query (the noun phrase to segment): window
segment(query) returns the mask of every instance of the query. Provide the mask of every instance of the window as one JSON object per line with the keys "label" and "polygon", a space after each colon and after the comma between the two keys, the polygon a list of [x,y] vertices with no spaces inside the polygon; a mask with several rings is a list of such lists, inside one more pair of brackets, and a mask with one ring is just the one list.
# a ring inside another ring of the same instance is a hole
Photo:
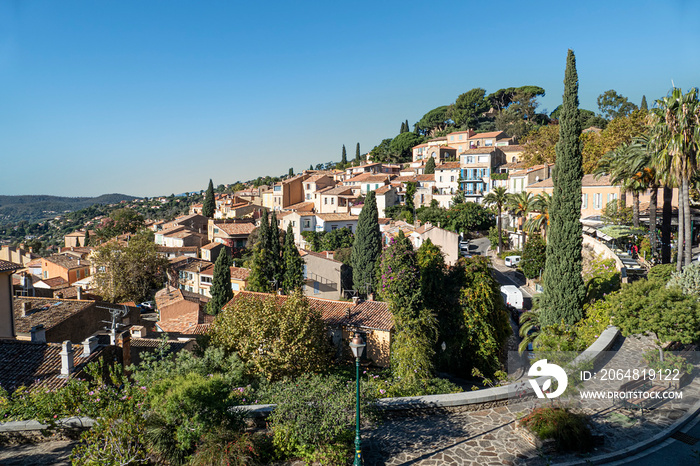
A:
{"label": "window", "polygon": [[219,229],[216,227],[214,227],[213,230],[214,234],[218,234],[219,233]]}
{"label": "window", "polygon": [[240,289],[240,287],[238,283],[232,283],[231,285],[231,289],[234,291],[239,291]]}
{"label": "window", "polygon": [[602,207],[602,197],[601,193],[595,193],[594,196],[594,208],[597,209],[601,209]]}
{"label": "window", "polygon": [[203,284],[211,284],[212,282],[212,278],[207,276],[200,276],[200,283]]}
{"label": "window", "polygon": [[454,141],[454,136],[450,136],[450,141]]}
{"label": "window", "polygon": [[336,225],[331,225],[331,230],[333,231],[338,229],[338,226]]}
{"label": "window", "polygon": [[488,163],[488,155],[480,155],[478,158],[478,162],[481,163]]}
{"label": "window", "polygon": [[319,294],[319,283],[318,281],[314,281],[314,294]]}
{"label": "window", "polygon": [[331,198],[331,205],[334,205],[334,198]]}
{"label": "window", "polygon": [[460,141],[463,140],[463,134],[462,136],[460,133],[459,138]]}
{"label": "window", "polygon": [[485,140],[485,146],[493,146],[493,140]]}
{"label": "window", "polygon": [[293,227],[297,226],[295,225],[295,221],[291,221],[292,227]]}
{"label": "window", "polygon": [[454,178],[456,177],[452,176],[450,178],[450,182],[454,182]]}
{"label": "window", "polygon": [[439,177],[439,182],[440,182],[444,181],[442,180],[442,176]]}
{"label": "window", "polygon": [[304,220],[304,228],[310,228],[310,220]]}
{"label": "window", "polygon": [[324,198],[324,205],[327,205],[328,203],[328,198]]}
{"label": "window", "polygon": [[582,206],[584,209],[588,208],[588,194],[583,194],[582,197]]}
{"label": "window", "polygon": [[311,199],[311,195],[312,194],[308,193],[306,195],[306,200],[310,200]]}
{"label": "window", "polygon": [[78,281],[81,277],[81,270],[77,270],[76,273],[76,279],[78,279]]}
{"label": "window", "polygon": [[310,188],[310,184],[307,184],[306,187],[307,191],[308,190],[312,189]]}
{"label": "window", "polygon": [[352,226],[354,225],[350,224],[347,224],[346,227],[347,228],[352,232]]}

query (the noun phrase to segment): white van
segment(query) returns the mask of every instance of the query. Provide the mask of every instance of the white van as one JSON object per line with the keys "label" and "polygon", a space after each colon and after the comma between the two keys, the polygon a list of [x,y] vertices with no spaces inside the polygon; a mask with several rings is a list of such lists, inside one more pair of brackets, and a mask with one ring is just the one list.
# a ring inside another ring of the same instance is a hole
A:
{"label": "white van", "polygon": [[516,267],[519,263],[521,260],[521,256],[517,256],[513,255],[514,256],[509,256],[505,257],[505,265],[509,267]]}

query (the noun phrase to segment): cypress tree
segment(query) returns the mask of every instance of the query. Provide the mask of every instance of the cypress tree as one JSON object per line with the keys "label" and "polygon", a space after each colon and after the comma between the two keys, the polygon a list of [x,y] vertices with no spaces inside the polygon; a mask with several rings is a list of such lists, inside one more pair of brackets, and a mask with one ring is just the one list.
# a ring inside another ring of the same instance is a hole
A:
{"label": "cypress tree", "polygon": [[357,227],[352,248],[353,284],[354,289],[364,296],[374,290],[374,273],[375,265],[381,253],[382,246],[381,241],[381,235],[378,222],[378,214],[375,195],[374,191],[370,191],[367,196],[363,207],[358,219]]}
{"label": "cypress tree", "polygon": [[435,162],[434,157],[430,157],[426,165],[424,174],[434,174],[435,172],[436,163]]}
{"label": "cypress tree", "polygon": [[578,116],[578,80],[574,53],[569,49],[565,75],[563,101],[561,109],[559,129],[559,140],[556,145],[557,163],[553,173],[553,193],[550,207],[545,269],[543,276],[544,290],[541,301],[541,325],[552,325],[563,321],[570,326],[582,318],[585,289],[582,277],[582,225],[580,221],[582,196],[582,156],[580,139],[581,125]]}
{"label": "cypress tree", "polygon": [[90,230],[86,229],[84,237],[84,245],[85,247],[89,246],[90,240],[90,236],[89,231]]}
{"label": "cypress tree", "polygon": [[216,210],[216,205],[212,180],[210,179],[203,204],[203,208],[202,212],[205,217],[213,218],[214,214]]}
{"label": "cypress tree", "polygon": [[409,132],[410,131],[410,127],[407,119],[405,122],[405,132]]}
{"label": "cypress tree", "polygon": [[294,176],[294,170],[292,166],[290,169],[289,167],[288,176],[290,177]]}
{"label": "cypress tree", "polygon": [[400,130],[400,134],[406,132],[406,127],[404,122],[402,122],[401,125]]}
{"label": "cypress tree", "polygon": [[289,294],[302,287],[304,282],[303,273],[303,261],[294,242],[294,235],[292,229],[291,222],[287,228],[283,253],[284,267],[284,271],[282,283],[282,288],[285,293]]}
{"label": "cypress tree", "polygon": [[342,147],[341,163],[344,167],[347,163],[347,157],[346,148],[344,144]]}
{"label": "cypress tree", "polygon": [[360,145],[359,141],[356,145],[356,151],[355,158],[355,162],[359,162],[360,158]]}
{"label": "cypress tree", "polygon": [[213,315],[218,314],[225,305],[233,298],[233,294],[231,286],[231,276],[230,269],[232,261],[225,247],[218,256],[215,262],[211,291],[212,298],[207,305],[207,313]]}
{"label": "cypress tree", "polygon": [[275,284],[279,288],[282,282],[284,271],[283,269],[284,265],[282,261],[281,248],[279,237],[279,229],[275,212],[273,211],[270,218],[269,243],[269,247],[271,259],[270,270],[271,268],[271,273],[270,280],[275,280]]}
{"label": "cypress tree", "polygon": [[251,291],[264,292],[268,292],[271,288],[270,281],[273,277],[273,260],[271,250],[271,239],[270,224],[267,210],[263,209],[260,225],[258,229],[258,240],[254,246],[247,289]]}
{"label": "cypress tree", "polygon": [[640,109],[644,111],[648,111],[648,106],[647,102],[646,97],[647,96],[643,95],[640,107]]}
{"label": "cypress tree", "polygon": [[313,166],[311,163],[310,166],[309,170],[313,170]]}

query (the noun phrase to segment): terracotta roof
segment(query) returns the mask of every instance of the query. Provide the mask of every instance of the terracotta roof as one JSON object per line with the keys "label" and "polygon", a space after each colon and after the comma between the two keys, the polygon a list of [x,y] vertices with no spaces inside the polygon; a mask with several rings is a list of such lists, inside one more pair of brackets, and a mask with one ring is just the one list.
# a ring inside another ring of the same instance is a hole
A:
{"label": "terracotta roof", "polygon": [[194,311],[166,321],[158,321],[157,325],[165,332],[172,332],[184,334],[191,334],[190,332],[199,325],[213,322],[214,316],[208,314],[201,310]]}
{"label": "terracotta roof", "polygon": [[229,235],[249,235],[256,227],[253,222],[229,223],[216,223],[215,221],[214,225],[221,230]]}
{"label": "terracotta roof", "polygon": [[212,242],[209,243],[201,247],[201,249],[208,250],[214,249],[216,247],[222,247],[223,245],[222,243]]}
{"label": "terracotta roof", "polygon": [[353,215],[348,213],[325,213],[323,214],[316,214],[315,216],[325,221],[351,221],[358,220],[358,216]]}
{"label": "terracotta roof", "polygon": [[[387,303],[378,301],[363,301],[355,306],[352,302],[306,297],[311,308],[320,312],[323,320],[329,327],[352,326],[389,331],[394,329],[393,317]],[[276,299],[280,305],[289,297],[263,293],[257,293],[245,291],[241,291],[226,305],[228,306],[238,300],[253,297],[261,299]]]}
{"label": "terracotta roof", "polygon": [[[13,310],[16,332],[21,333],[29,333],[32,327],[41,324],[47,330],[54,327],[69,318],[92,307],[95,301],[47,298],[25,297],[15,297],[13,301]],[[22,305],[25,304],[26,311],[26,315],[22,317]]]}
{"label": "terracotta roof", "polygon": [[464,131],[459,131],[448,133],[447,136],[462,134],[475,134],[475,131],[473,130],[468,130]]}
{"label": "terracotta roof", "polygon": [[90,262],[84,259],[79,259],[66,255],[59,254],[55,254],[45,258],[48,261],[67,269],[72,269],[89,266]]}
{"label": "terracotta roof", "polygon": [[474,148],[463,151],[461,154],[490,154],[498,148],[495,146],[486,146],[484,147]]}
{"label": "terracotta roof", "polygon": [[447,141],[447,137],[445,136],[443,137],[439,137],[431,139],[427,142],[434,142],[443,141]]}
{"label": "terracotta roof", "polygon": [[392,182],[402,182],[400,183],[411,182],[422,181],[426,182],[431,181],[435,181],[435,174],[422,174],[424,175],[403,176],[395,178]]}
{"label": "terracotta roof", "polygon": [[188,253],[186,252],[192,253],[192,252],[196,253],[199,248],[195,246],[176,247],[172,247],[156,245],[157,252],[165,253],[172,252],[179,252]]}
{"label": "terracotta roof", "polygon": [[309,255],[323,259],[338,263],[343,263],[341,262],[336,260],[328,257],[326,254],[319,253],[304,249],[300,248],[299,250],[300,256],[304,257],[308,255]]}
{"label": "terracotta roof", "polygon": [[247,280],[250,273],[250,269],[238,267],[231,266],[230,269],[231,277],[232,279],[241,280]]}
{"label": "terracotta roof", "polygon": [[[63,345],[52,343],[41,343],[13,340],[0,340],[0,386],[11,392],[23,385],[32,390],[39,389],[55,389],[65,386],[69,379],[60,377],[61,365],[61,358],[60,353]],[[79,377],[86,364],[101,357],[103,349],[99,348],[91,353],[88,357],[83,357],[83,347],[79,344],[73,344],[72,348],[74,352],[74,371],[70,374],[70,378]]]}
{"label": "terracotta roof", "polygon": [[376,182],[383,182],[387,180],[391,179],[392,175],[384,173],[380,174],[365,173],[352,177],[344,182],[369,182],[367,183]]}
{"label": "terracotta roof", "polygon": [[48,286],[50,288],[55,288],[64,287],[69,285],[67,281],[62,277],[52,277],[54,278],[49,278],[40,280],[40,282],[42,282]]}
{"label": "terracotta roof", "polygon": [[[583,176],[582,183],[582,187],[605,186],[611,186],[610,179],[609,175],[603,175],[598,178],[594,175],[588,174]],[[528,188],[542,188],[553,187],[553,178],[549,178],[533,184],[529,185]]]}
{"label": "terracotta roof", "polygon": [[191,230],[187,227],[183,225],[178,225],[167,228],[155,233],[158,235],[168,236],[180,231],[186,230],[194,231],[192,230]]}
{"label": "terracotta roof", "polygon": [[23,268],[21,265],[15,264],[11,262],[0,260],[0,272],[9,272]]}
{"label": "terracotta roof", "polygon": [[511,152],[522,151],[524,147],[523,145],[508,145],[504,146],[496,146],[500,149],[505,152]]}
{"label": "terracotta roof", "polygon": [[[41,259],[40,257],[30,261],[30,262],[26,264],[26,267],[40,267],[42,263]],[[2,271],[2,262],[6,262],[4,261],[0,261],[0,271]]]}
{"label": "terracotta roof", "polygon": [[323,174],[315,174],[304,180],[304,183],[314,183],[323,178],[331,178],[327,175]]}
{"label": "terracotta roof", "polygon": [[383,194],[387,192],[392,189],[393,189],[393,186],[391,185],[385,185],[375,190],[375,194],[378,195]]}
{"label": "terracotta roof", "polygon": [[319,193],[326,195],[340,195],[348,193],[352,193],[352,187],[348,186],[335,186],[337,187],[333,187],[327,188],[322,191],[316,191]]}
{"label": "terracotta roof", "polygon": [[460,167],[460,162],[445,162],[435,167],[436,170],[448,170],[459,169]]}
{"label": "terracotta roof", "polygon": [[478,133],[470,137],[469,139],[493,138],[494,138],[506,133],[502,132],[504,131],[494,131],[492,132]]}
{"label": "terracotta roof", "polygon": [[212,262],[201,259],[191,258],[194,259],[188,262],[188,263],[177,268],[177,271],[200,272],[198,271],[203,270],[209,267],[214,267]]}
{"label": "terracotta roof", "polygon": [[314,203],[312,202],[302,202],[300,203],[294,204],[289,206],[284,209],[294,211],[308,212],[312,212],[314,209]]}
{"label": "terracotta roof", "polygon": [[[163,344],[163,340],[159,338],[137,338],[132,337],[130,341],[132,348],[141,348],[145,349],[152,348],[159,348]],[[185,347],[189,343],[188,341],[174,340],[166,340],[166,342],[170,347],[170,352],[176,352]]]}

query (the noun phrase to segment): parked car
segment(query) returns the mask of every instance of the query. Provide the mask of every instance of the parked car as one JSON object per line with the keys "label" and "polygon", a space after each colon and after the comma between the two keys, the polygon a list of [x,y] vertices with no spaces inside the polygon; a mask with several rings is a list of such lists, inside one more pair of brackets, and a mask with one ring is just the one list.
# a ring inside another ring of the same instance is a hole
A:
{"label": "parked car", "polygon": [[521,256],[520,256],[512,255],[514,256],[509,256],[505,257],[505,265],[509,267],[516,267],[519,263],[521,260]]}
{"label": "parked car", "polygon": [[147,301],[139,304],[138,305],[139,308],[141,308],[141,312],[153,312],[155,309],[155,305],[154,301]]}

